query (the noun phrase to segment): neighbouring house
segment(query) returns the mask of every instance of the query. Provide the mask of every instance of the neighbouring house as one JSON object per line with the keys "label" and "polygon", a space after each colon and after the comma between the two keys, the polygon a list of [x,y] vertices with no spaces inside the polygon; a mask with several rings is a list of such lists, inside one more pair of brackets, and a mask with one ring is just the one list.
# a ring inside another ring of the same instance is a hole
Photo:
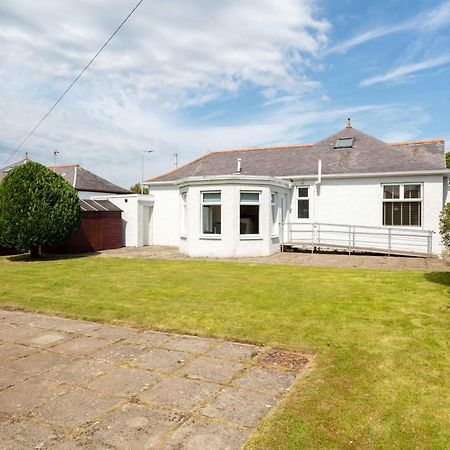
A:
{"label": "neighbouring house", "polygon": [[193,256],[232,257],[261,256],[292,248],[355,251],[390,254],[423,255],[439,255],[442,248],[438,229],[439,214],[447,199],[449,170],[445,163],[443,138],[408,142],[386,143],[352,127],[349,119],[347,127],[314,144],[213,151],[177,169],[146,181],[153,201],[151,212],[151,242],[156,245],[178,246],[183,253]]}
{"label": "neighbouring house", "polygon": [[[80,198],[80,205],[82,213],[82,221],[80,230],[71,237],[66,243],[53,247],[46,247],[44,251],[63,253],[79,253],[117,248],[127,245],[136,245],[137,239],[134,239],[134,234],[138,234],[138,230],[133,231],[138,225],[138,215],[131,211],[128,205],[135,205],[137,210],[138,204],[150,202],[148,196],[142,199],[128,190],[116,185],[76,164],[64,164],[47,166],[61,176],[76,189]],[[0,170],[0,182],[11,169],[21,164],[25,164],[29,159],[27,154],[24,159]],[[123,210],[114,203],[119,203],[123,201],[125,206]],[[94,196],[101,196],[96,200],[90,200]]]}

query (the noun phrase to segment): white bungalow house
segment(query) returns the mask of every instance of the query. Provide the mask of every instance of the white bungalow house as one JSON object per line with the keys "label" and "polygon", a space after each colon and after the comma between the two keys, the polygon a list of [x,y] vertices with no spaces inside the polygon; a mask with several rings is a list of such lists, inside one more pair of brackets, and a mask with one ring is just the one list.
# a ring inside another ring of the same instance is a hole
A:
{"label": "white bungalow house", "polygon": [[352,127],[349,119],[347,127],[315,144],[213,151],[177,169],[147,181],[153,202],[151,213],[151,242],[156,245],[178,246],[183,253],[192,256],[237,257],[270,255],[286,248],[329,249],[335,250],[377,252],[389,254],[438,255],[442,251],[438,226],[439,214],[447,198],[449,171],[445,164],[443,139],[422,140],[413,142],[385,143]]}

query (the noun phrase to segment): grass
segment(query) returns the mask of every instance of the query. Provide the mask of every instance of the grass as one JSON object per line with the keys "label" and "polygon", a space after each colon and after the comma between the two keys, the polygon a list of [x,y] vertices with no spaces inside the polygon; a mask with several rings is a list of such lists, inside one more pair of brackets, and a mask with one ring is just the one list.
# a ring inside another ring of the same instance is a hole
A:
{"label": "grass", "polygon": [[432,273],[350,269],[336,269],[194,261],[160,261],[89,257],[76,259],[35,262],[12,262],[0,257],[0,307],[14,307],[87,319],[131,324],[148,328],[230,338],[243,341],[316,352],[314,366],[297,384],[274,414],[266,420],[248,445],[252,449],[348,448],[369,449],[445,449],[450,443],[450,273]]}

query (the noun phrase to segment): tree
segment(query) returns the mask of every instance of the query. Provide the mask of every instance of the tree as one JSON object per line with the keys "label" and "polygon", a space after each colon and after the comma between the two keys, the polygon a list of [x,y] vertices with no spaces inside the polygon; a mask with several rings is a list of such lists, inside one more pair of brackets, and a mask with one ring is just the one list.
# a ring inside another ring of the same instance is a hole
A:
{"label": "tree", "polygon": [[29,251],[32,258],[40,256],[40,245],[56,245],[64,242],[75,232],[79,229],[81,221],[81,213],[78,196],[76,190],[60,176],[41,164],[30,161],[14,168],[6,176],[0,184],[0,244],[6,247],[15,248],[22,251]]}
{"label": "tree", "polygon": [[[130,189],[133,193],[140,194],[141,192],[141,184],[139,183],[135,183]],[[144,194],[148,194],[149,192],[149,190],[147,186],[144,186],[143,192]]]}
{"label": "tree", "polygon": [[449,151],[445,154],[446,160],[446,167],[449,168],[450,168],[450,151]]}
{"label": "tree", "polygon": [[447,203],[442,211],[440,215],[440,231],[443,244],[449,249],[450,249],[450,203]]}

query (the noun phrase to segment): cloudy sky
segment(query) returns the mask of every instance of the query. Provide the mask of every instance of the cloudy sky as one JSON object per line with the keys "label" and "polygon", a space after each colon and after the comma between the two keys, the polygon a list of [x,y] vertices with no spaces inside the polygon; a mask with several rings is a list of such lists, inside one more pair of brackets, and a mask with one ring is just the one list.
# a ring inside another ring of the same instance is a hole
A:
{"label": "cloudy sky", "polygon": [[[382,2],[355,0],[229,0],[225,2],[205,0],[145,0],[133,16],[36,133],[10,162],[21,159],[26,150],[36,162],[52,163],[54,150],[59,150],[58,163],[77,163],[125,187],[139,180],[142,150],[153,149],[154,153],[145,156],[145,174],[149,177],[172,168],[174,151],[182,164],[209,150],[264,145],[314,142],[343,127],[349,115],[355,127],[388,141],[441,137],[450,138],[450,1],[386,0]],[[0,4],[0,167],[9,158],[12,152],[135,5],[137,0],[16,0]]]}

